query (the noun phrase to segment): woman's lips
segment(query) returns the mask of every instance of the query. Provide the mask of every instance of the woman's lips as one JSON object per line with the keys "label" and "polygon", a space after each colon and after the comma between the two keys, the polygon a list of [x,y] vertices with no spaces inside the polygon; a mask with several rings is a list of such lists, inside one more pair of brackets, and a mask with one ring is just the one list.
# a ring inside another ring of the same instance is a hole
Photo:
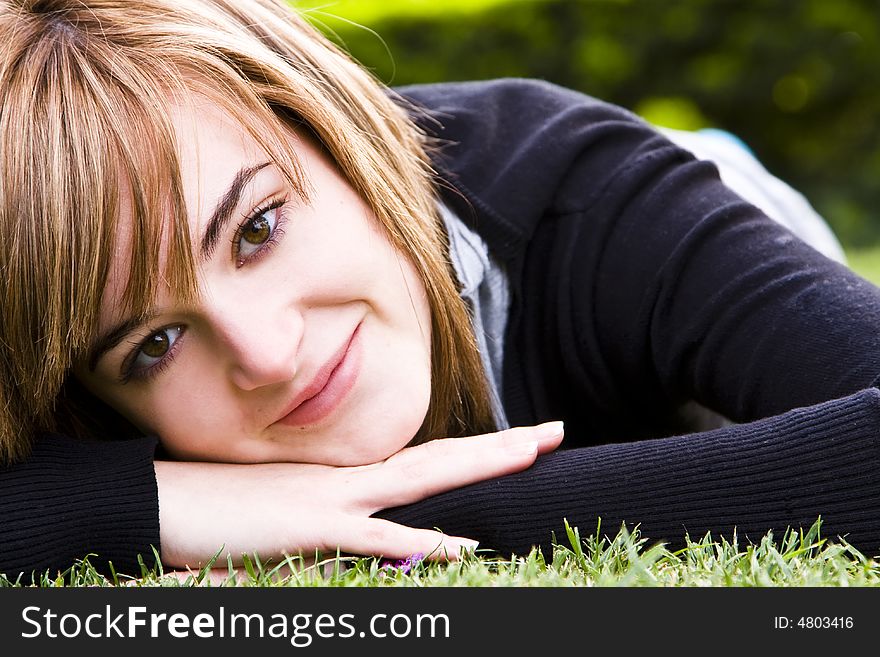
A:
{"label": "woman's lips", "polygon": [[293,409],[281,418],[278,423],[290,426],[303,426],[317,423],[326,417],[336,409],[354,385],[360,370],[362,351],[359,335],[361,323],[355,329],[348,341],[331,360],[320,369],[303,394],[305,400],[294,404]]}

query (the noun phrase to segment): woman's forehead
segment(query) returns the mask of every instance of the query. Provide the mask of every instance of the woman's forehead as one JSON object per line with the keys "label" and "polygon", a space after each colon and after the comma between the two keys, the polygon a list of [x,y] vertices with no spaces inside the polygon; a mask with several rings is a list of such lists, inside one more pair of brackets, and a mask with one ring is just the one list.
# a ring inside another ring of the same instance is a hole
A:
{"label": "woman's forehead", "polygon": [[268,156],[241,124],[220,107],[206,99],[197,99],[197,103],[173,107],[171,115],[180,166],[179,174],[190,219],[190,229],[198,233],[201,225],[200,219],[206,207],[213,205],[241,169],[265,161]]}

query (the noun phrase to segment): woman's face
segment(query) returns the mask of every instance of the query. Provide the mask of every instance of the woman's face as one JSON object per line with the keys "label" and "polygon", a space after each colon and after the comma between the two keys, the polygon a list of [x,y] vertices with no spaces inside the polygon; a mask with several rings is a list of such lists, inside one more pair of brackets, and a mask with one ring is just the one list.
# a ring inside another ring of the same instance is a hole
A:
{"label": "woman's face", "polygon": [[371,463],[391,455],[412,439],[426,415],[430,392],[430,312],[423,286],[410,262],[391,246],[366,205],[316,146],[290,132],[290,145],[301,164],[310,200],[304,203],[247,133],[215,106],[208,103],[175,114],[189,224],[199,271],[200,297],[191,305],[182,305],[166,290],[160,291],[148,322],[132,326],[119,310],[127,263],[128,238],[122,234],[102,312],[95,367],[83,366],[75,373],[85,386],[146,432],[157,434],[170,454],[181,459],[243,462],[288,461],[346,465]]}

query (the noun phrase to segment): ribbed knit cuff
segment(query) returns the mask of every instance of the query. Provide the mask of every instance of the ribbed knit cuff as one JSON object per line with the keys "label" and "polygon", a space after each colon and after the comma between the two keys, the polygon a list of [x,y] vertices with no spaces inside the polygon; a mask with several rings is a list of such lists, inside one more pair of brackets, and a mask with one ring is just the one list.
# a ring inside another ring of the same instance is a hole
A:
{"label": "ribbed knit cuff", "polygon": [[757,541],[770,530],[778,537],[788,528],[808,528],[821,516],[823,537],[843,536],[856,548],[870,555],[880,553],[880,516],[876,508],[880,493],[880,391],[871,388],[850,396],[757,421],[698,434],[638,442],[558,451],[541,458],[529,470],[446,493],[413,505],[382,511],[380,517],[415,527],[437,527],[447,533],[469,537],[503,554],[525,554],[534,545],[550,554],[552,532],[561,541],[565,541],[564,518],[584,536],[593,534],[601,517],[602,534],[614,535],[624,521],[631,530],[637,524],[643,537],[681,548],[686,534],[696,541],[710,531],[713,537]]}
{"label": "ribbed knit cuff", "polygon": [[113,442],[85,443],[55,435],[44,435],[39,438],[30,457],[24,462],[0,471],[0,571],[13,580],[22,572],[28,582],[31,571],[66,569],[77,559],[90,555],[90,562],[105,572],[110,561],[118,573],[140,573],[137,557],[140,553],[149,566],[154,562],[151,545],[159,549],[158,493],[153,463],[156,440],[151,438]]}

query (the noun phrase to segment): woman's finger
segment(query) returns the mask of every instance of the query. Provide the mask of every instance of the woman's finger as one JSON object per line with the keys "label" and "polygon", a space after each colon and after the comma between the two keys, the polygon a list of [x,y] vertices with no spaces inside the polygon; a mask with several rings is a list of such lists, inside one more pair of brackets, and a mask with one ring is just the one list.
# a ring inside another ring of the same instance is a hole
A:
{"label": "woman's finger", "polygon": [[348,538],[340,547],[351,554],[372,555],[395,559],[402,559],[417,555],[429,560],[455,560],[461,557],[466,550],[474,550],[479,544],[475,541],[461,537],[450,536],[435,530],[415,529],[377,518],[349,518],[344,532]]}
{"label": "woman's finger", "polygon": [[555,448],[562,439],[562,424],[557,422],[531,427],[520,427],[482,436],[437,440],[403,450],[369,471],[370,483],[374,490],[361,497],[369,513],[384,508],[412,503],[433,495],[476,482],[523,470],[532,464],[539,453]]}

